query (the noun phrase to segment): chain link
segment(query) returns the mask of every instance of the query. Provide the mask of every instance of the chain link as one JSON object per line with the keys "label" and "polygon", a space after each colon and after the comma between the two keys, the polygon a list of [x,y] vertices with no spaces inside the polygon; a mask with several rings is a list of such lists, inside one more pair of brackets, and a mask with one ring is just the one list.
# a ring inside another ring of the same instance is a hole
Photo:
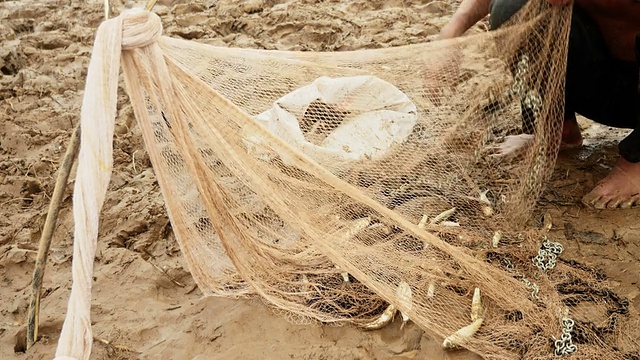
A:
{"label": "chain link", "polygon": [[524,283],[526,287],[532,290],[531,297],[532,298],[537,300],[539,297],[540,288],[537,284],[530,281],[522,274],[516,271],[515,272],[515,267],[511,261],[511,260],[507,258],[503,258],[502,262],[510,273],[514,274],[518,278]]}
{"label": "chain link", "polygon": [[543,271],[550,270],[555,268],[557,261],[557,257],[562,253],[564,249],[561,243],[556,242],[552,242],[545,236],[540,250],[539,250],[537,255],[532,259],[533,265],[537,267]]}
{"label": "chain link", "polygon": [[537,91],[529,90],[522,98],[523,105],[532,110],[534,118],[537,119],[540,114],[540,110],[542,107],[542,99]]}
{"label": "chain link", "polygon": [[[558,256],[565,250],[560,242],[552,242],[545,236],[537,255],[532,259],[534,266],[544,271],[555,268]],[[566,355],[576,352],[578,348],[572,341],[572,332],[576,323],[571,318],[563,317],[562,322],[562,334],[559,340],[554,337],[555,354],[559,356]],[[532,292],[531,297],[535,299],[539,298],[540,289],[538,285],[530,281],[522,274],[517,271],[512,261],[508,258],[503,258],[502,263],[508,271],[520,279]]]}
{"label": "chain link", "polygon": [[521,280],[525,285],[528,288],[532,290],[531,297],[535,299],[539,299],[539,294],[540,290],[539,286],[535,283],[530,282],[528,279],[523,276]]}
{"label": "chain link", "polygon": [[577,351],[577,346],[572,343],[572,337],[571,333],[575,324],[573,320],[569,318],[565,317],[562,320],[563,329],[562,327],[562,335],[560,339],[556,339],[554,338],[555,342],[555,354],[560,356],[561,355],[567,355]]}
{"label": "chain link", "polygon": [[526,55],[522,55],[519,59],[514,76],[513,86],[509,88],[507,93],[508,97],[517,96],[523,97],[526,92],[525,79],[528,73],[529,67],[529,57]]}

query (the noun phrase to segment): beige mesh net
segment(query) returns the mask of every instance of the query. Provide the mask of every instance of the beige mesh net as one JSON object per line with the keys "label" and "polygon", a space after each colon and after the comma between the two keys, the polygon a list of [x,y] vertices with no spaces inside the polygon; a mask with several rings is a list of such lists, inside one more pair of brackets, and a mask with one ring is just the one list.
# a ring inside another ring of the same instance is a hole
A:
{"label": "beige mesh net", "polygon": [[[626,301],[608,289],[603,274],[561,256],[562,246],[546,236],[545,229],[532,228],[529,221],[544,184],[553,169],[560,140],[570,9],[551,8],[546,1],[531,1],[503,29],[454,40],[385,49],[335,53],[288,52],[222,48],[163,37],[124,46],[130,36],[142,36],[138,26],[160,26],[154,14],[130,11],[114,21],[124,22],[122,62],[128,92],[167,205],[174,232],[200,289],[209,296],[258,296],[289,319],[299,323],[353,324],[366,328],[381,328],[398,311],[449,347],[464,347],[488,359],[544,359],[564,354],[574,358],[638,359],[637,346],[626,334],[636,324]],[[502,157],[497,151],[505,140],[528,140],[524,149]],[[58,355],[82,357],[80,350],[66,351],[62,339]],[[83,151],[101,153],[83,139]],[[64,328],[73,327],[70,316]],[[83,134],[91,128],[83,123]]]}

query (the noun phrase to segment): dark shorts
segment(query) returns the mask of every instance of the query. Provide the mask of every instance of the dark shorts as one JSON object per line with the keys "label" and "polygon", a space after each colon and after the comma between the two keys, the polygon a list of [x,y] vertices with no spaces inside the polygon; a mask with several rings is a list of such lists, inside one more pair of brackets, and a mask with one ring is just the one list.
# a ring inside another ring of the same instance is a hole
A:
{"label": "dark shorts", "polygon": [[[640,98],[638,85],[639,73],[639,62],[622,61],[612,58],[599,28],[589,15],[574,5],[568,48],[565,101],[565,116],[569,117],[576,113],[601,124],[613,127],[633,129],[632,133],[619,143],[620,156],[632,162],[640,162]],[[520,9],[529,0],[492,0],[490,7],[490,25],[492,29],[498,28]],[[636,53],[640,48],[640,37],[637,38]]]}

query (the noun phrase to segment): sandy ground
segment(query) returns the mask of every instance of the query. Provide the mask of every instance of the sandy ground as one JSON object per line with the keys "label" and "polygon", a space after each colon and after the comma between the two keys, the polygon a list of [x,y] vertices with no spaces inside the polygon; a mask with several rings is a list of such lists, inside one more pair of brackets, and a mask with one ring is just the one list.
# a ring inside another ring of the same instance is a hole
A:
{"label": "sandy ground", "polygon": [[[351,327],[313,327],[289,324],[258,301],[203,298],[188,271],[172,233],[157,184],[125,95],[122,96],[114,147],[115,167],[103,213],[95,271],[92,316],[95,337],[93,359],[474,359],[467,353],[441,353],[437,339],[428,339],[417,326],[410,324],[401,331],[399,321],[380,331],[364,332]],[[45,279],[41,315],[41,340],[26,354],[22,351],[27,307],[37,246],[58,167],[79,114],[88,59],[95,30],[104,17],[101,3],[50,1],[0,1],[0,229],[0,359],[52,359],[69,296],[73,223],[70,211],[72,185],[68,189],[53,242]],[[161,1],[154,10],[162,17],[166,34],[218,45],[259,48],[334,51],[391,46],[422,42],[437,33],[452,10],[446,3],[423,0],[382,0],[316,1],[250,0],[239,6],[228,0],[186,3]],[[578,199],[606,174],[616,156],[616,142],[621,134],[583,122],[588,138],[584,148],[563,155],[541,203],[540,213],[548,210],[554,218],[554,234],[567,248],[566,256],[603,269],[614,283],[616,292],[628,297],[635,308],[640,311],[640,288],[636,282],[640,273],[640,228],[637,209],[618,211],[592,211],[581,206]],[[126,7],[142,3],[113,3],[114,14]]]}

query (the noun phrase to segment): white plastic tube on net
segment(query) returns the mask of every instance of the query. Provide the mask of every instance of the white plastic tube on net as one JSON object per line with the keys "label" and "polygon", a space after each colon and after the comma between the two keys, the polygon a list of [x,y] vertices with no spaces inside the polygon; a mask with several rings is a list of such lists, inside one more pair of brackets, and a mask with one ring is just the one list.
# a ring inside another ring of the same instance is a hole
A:
{"label": "white plastic tube on net", "polygon": [[56,360],[89,359],[93,340],[90,317],[93,268],[98,233],[99,215],[104,202],[112,170],[113,158],[113,137],[115,118],[117,111],[117,94],[121,55],[121,50],[149,46],[157,46],[156,42],[162,31],[160,19],[155,15],[140,9],[134,9],[122,13],[119,17],[108,20],[101,24],[97,32],[87,75],[81,113],[81,143],[73,199],[74,233],[74,250],[72,268],[73,283],[64,324],[61,333],[56,353]]}

